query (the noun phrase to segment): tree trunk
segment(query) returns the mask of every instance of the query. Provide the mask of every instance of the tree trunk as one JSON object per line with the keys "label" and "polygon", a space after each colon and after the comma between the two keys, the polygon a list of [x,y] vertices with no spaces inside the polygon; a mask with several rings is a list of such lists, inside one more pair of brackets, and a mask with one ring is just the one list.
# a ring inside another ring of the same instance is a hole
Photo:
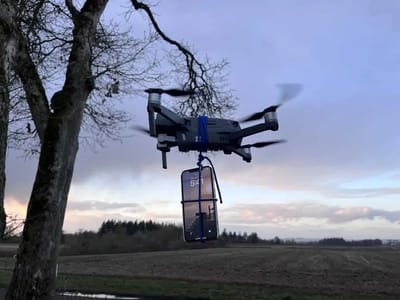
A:
{"label": "tree trunk", "polygon": [[[72,16],[74,24],[73,41],[68,63],[65,81],[62,90],[54,94],[51,100],[52,111],[48,118],[44,136],[41,140],[41,149],[38,167],[29,203],[21,242],[17,256],[17,260],[6,296],[7,300],[44,299],[52,299],[54,295],[56,264],[68,194],[71,182],[75,160],[78,149],[78,141],[84,108],[89,95],[95,86],[91,68],[92,56],[92,47],[95,43],[95,33],[99,20],[108,0],[87,0],[79,11],[74,6],[71,0],[66,0],[65,2]],[[29,89],[30,84],[37,84],[37,80],[30,80],[23,84],[25,89]]]}
{"label": "tree trunk", "polygon": [[67,117],[54,114],[49,117],[45,138],[41,150],[38,169],[28,208],[26,221],[14,271],[12,281],[9,287],[6,299],[51,299],[55,283],[56,260],[58,255],[59,245],[68,193],[72,177],[75,160],[78,148],[78,139],[83,110],[81,106],[74,114]]}
{"label": "tree trunk", "polygon": [[[3,237],[5,231],[6,225],[6,215],[4,207],[5,188],[6,176],[5,170],[6,164],[6,157],[7,145],[8,131],[9,111],[9,107],[10,101],[8,89],[7,71],[5,67],[4,58],[2,54],[0,54],[0,238]],[[4,43],[0,43],[2,47]]]}
{"label": "tree trunk", "polygon": [[5,170],[6,166],[6,157],[8,133],[9,111],[10,104],[9,85],[10,72],[16,51],[15,46],[15,40],[12,35],[12,31],[9,26],[10,21],[15,12],[13,5],[8,3],[1,3],[0,22],[0,100],[0,238],[3,237],[6,227],[6,215],[4,207],[5,188],[6,178],[6,174]]}

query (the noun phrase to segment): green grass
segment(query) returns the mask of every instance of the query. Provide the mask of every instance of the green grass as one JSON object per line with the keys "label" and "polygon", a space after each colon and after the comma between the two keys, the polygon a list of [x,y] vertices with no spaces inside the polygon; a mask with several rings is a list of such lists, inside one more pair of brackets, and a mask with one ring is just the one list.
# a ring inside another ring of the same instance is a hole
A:
{"label": "green grass", "polygon": [[[228,300],[263,299],[280,300],[284,299],[297,300],[382,300],[393,300],[397,298],[386,296],[344,295],[327,295],[315,294],[310,292],[292,288],[287,289],[268,287],[259,285],[243,284],[214,283],[163,279],[148,279],[122,278],[106,276],[102,276],[60,275],[57,281],[57,288],[61,290],[86,292],[93,293],[104,293],[122,295],[126,295],[170,299],[193,299]],[[11,275],[11,271],[0,271],[0,287],[7,287]]]}

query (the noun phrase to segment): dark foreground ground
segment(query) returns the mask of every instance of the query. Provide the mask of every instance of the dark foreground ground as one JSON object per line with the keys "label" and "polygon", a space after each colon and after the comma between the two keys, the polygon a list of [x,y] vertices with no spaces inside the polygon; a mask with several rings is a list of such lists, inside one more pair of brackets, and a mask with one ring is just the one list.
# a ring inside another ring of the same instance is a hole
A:
{"label": "dark foreground ground", "polygon": [[[126,299],[133,300],[173,300],[173,298],[171,297],[160,298],[154,297],[144,297],[126,296],[122,296],[120,297],[111,295],[102,297],[104,296],[102,294],[98,294],[102,296],[98,298],[90,297],[75,296],[65,295],[58,295],[53,299],[56,300],[92,300],[97,299],[101,300],[105,299],[120,300],[128,300]],[[6,292],[6,290],[0,288],[0,300],[4,300]],[[197,300],[192,298],[188,300]],[[179,300],[184,300],[181,298],[179,298]]]}
{"label": "dark foreground ground", "polygon": [[229,248],[140,253],[113,255],[75,256],[61,258],[59,269],[61,273],[87,275],[108,275],[126,277],[179,279],[185,280],[234,283],[246,283],[272,286],[298,288],[337,293],[388,294],[400,296],[400,250],[388,248],[328,248],[306,247],[271,247]]}
{"label": "dark foreground ground", "polygon": [[[54,299],[55,300],[86,300],[93,300],[93,298],[76,297],[66,297],[60,296]],[[3,300],[5,297],[6,290],[4,289],[0,289],[0,299]],[[112,299],[115,300],[119,300],[116,298]]]}
{"label": "dark foreground ground", "polygon": [[[324,294],[349,295],[391,295],[400,300],[400,249],[393,249],[388,247],[370,248],[330,248],[275,246],[273,247],[232,247],[228,248],[120,254],[77,256],[61,257],[59,261],[59,274],[83,275],[88,276],[111,276],[121,278],[149,278],[183,280],[197,282],[210,282],[236,284],[249,284],[259,286],[301,289]],[[0,269],[11,270],[13,263],[12,258],[0,257]]]}

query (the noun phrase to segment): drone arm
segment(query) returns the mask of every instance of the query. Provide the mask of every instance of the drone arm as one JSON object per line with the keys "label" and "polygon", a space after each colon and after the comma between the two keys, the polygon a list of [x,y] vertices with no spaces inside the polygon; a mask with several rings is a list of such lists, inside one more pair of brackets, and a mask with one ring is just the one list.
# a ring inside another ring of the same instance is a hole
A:
{"label": "drone arm", "polygon": [[249,148],[245,149],[235,149],[231,151],[238,155],[242,157],[243,160],[249,163],[250,163],[252,158],[251,156],[250,149]]}
{"label": "drone arm", "polygon": [[147,109],[148,113],[149,128],[150,134],[150,135],[154,137],[156,136],[155,119],[155,113],[153,107],[149,105]]}
{"label": "drone arm", "polygon": [[250,148],[239,148],[229,147],[225,149],[229,152],[232,152],[240,156],[245,161],[249,163],[250,162],[251,162],[252,157],[251,155]]}
{"label": "drone arm", "polygon": [[267,122],[269,123],[260,124],[245,128],[242,129],[238,131],[232,133],[227,137],[231,140],[235,140],[249,136],[261,132],[269,130],[276,131],[277,131],[279,127],[277,122]]}
{"label": "drone arm", "polygon": [[154,89],[146,90],[147,93],[148,91],[148,103],[147,107],[148,115],[149,127],[150,135],[154,137],[157,136],[155,122],[155,109],[156,107],[161,105],[161,94],[158,90]]}
{"label": "drone arm", "polygon": [[149,105],[148,109],[154,110],[152,111],[161,115],[176,125],[183,125],[186,123],[185,122],[184,118],[179,117],[176,113],[161,105],[156,105],[152,104],[154,105]]}
{"label": "drone arm", "polygon": [[156,128],[155,113],[161,114],[164,117],[176,125],[184,125],[185,120],[177,115],[177,114],[161,105],[161,93],[164,91],[160,89],[149,89],[145,91],[148,92],[148,102],[147,109],[148,113],[149,125],[150,135],[154,137],[157,136]]}

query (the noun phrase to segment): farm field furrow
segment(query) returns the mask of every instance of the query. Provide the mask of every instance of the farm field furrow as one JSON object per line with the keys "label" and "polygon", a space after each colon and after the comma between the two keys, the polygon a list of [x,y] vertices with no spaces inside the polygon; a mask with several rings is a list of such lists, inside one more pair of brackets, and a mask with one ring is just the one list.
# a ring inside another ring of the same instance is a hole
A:
{"label": "farm field furrow", "polygon": [[387,248],[328,248],[306,247],[248,247],[190,250],[120,254],[80,256],[60,257],[59,273],[82,275],[115,276],[138,278],[158,278],[233,283],[247,283],[261,285],[298,288],[322,291],[329,293],[381,294],[400,295],[400,269],[396,267],[400,261],[400,250]]}

